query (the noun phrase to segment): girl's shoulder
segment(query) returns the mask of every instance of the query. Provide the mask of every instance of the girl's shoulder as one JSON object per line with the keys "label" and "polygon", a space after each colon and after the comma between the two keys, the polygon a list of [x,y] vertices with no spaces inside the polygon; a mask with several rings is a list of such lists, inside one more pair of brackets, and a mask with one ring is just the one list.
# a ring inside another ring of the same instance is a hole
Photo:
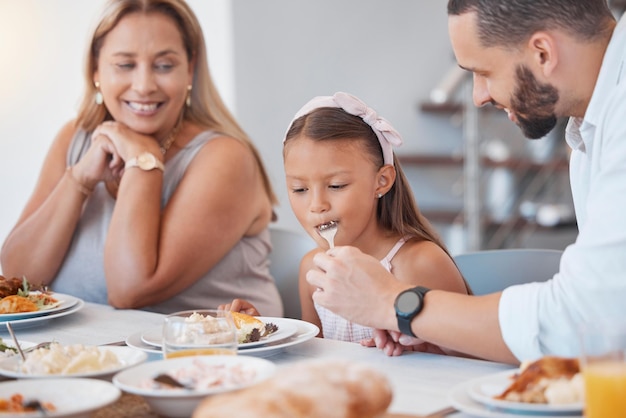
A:
{"label": "girl's shoulder", "polygon": [[394,274],[398,279],[411,281],[418,280],[417,284],[432,288],[442,288],[448,290],[463,292],[465,291],[465,285],[462,277],[452,258],[442,247],[431,241],[420,239],[410,239],[405,243],[396,256],[393,261]]}

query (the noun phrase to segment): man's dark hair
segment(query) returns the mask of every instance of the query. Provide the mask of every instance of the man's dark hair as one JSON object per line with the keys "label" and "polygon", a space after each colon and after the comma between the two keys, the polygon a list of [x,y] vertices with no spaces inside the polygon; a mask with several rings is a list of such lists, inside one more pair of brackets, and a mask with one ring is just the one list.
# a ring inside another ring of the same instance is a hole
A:
{"label": "man's dark hair", "polygon": [[469,12],[476,12],[477,16],[479,36],[482,46],[489,47],[495,46],[514,47],[521,45],[535,32],[552,28],[558,28],[583,41],[593,41],[599,38],[605,37],[612,28],[611,23],[615,20],[605,0],[448,0],[448,15],[459,15]]}

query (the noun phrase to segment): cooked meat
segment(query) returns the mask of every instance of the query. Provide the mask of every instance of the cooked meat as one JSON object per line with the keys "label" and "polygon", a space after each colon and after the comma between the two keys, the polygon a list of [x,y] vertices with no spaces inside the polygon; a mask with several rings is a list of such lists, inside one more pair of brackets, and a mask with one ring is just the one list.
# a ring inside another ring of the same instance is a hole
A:
{"label": "cooked meat", "polygon": [[22,287],[23,283],[23,278],[6,278],[0,274],[0,299],[1,299],[7,296],[16,295]]}
{"label": "cooked meat", "polygon": [[[522,400],[528,398],[522,394],[535,392],[537,388],[543,387],[542,380],[546,379],[550,380],[562,378],[570,379],[580,371],[578,359],[574,358],[565,358],[553,356],[547,356],[529,364],[522,372],[515,376],[511,385],[501,394],[495,398],[511,400],[513,395],[520,394],[519,398]],[[546,402],[542,398],[542,393],[539,397],[535,396],[530,397],[526,402]],[[519,396],[513,396],[516,400]]]}

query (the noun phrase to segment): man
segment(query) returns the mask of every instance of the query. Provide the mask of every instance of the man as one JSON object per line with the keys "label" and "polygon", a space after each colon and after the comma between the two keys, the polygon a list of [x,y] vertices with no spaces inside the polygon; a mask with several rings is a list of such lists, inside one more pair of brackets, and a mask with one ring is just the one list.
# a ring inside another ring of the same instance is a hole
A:
{"label": "man", "polygon": [[477,297],[423,289],[409,290],[382,269],[377,261],[350,247],[338,247],[315,257],[318,270],[308,271],[307,280],[321,290],[314,294],[315,302],[355,322],[389,331],[377,333],[376,345],[390,354],[398,354],[405,346],[420,342],[407,336],[411,334],[428,343],[487,359],[512,363],[534,359],[546,354],[573,356],[579,354],[578,329],[582,324],[613,320],[626,321],[626,120],[626,17],[617,25],[604,0],[448,0],[449,34],[458,64],[474,74],[473,100],[477,106],[491,104],[505,111],[529,139],[544,137],[555,125],[559,116],[570,116],[565,139],[571,148],[570,178],[579,232],[576,242],[564,250],[559,273],[546,282],[515,286],[498,293]]}

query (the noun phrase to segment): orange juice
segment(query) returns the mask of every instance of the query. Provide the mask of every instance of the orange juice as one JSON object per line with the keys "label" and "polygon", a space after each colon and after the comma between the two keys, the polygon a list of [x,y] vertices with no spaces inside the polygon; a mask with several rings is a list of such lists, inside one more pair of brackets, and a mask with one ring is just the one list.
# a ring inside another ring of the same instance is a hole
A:
{"label": "orange juice", "polygon": [[585,386],[585,418],[622,418],[626,416],[626,362],[622,361],[598,361],[586,365],[583,370]]}

